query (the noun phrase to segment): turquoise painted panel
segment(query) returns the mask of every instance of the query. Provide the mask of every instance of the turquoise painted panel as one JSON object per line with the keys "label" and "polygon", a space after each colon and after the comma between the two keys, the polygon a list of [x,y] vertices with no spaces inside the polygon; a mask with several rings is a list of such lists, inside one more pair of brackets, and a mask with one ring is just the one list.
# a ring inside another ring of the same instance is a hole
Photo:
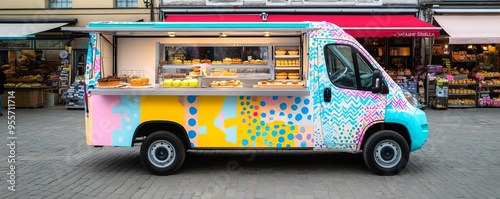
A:
{"label": "turquoise painted panel", "polygon": [[421,149],[426,142],[428,138],[428,130],[429,132],[428,124],[425,112],[419,109],[417,109],[415,113],[413,118],[408,122],[407,126],[412,142],[410,147],[411,151],[415,151]]}

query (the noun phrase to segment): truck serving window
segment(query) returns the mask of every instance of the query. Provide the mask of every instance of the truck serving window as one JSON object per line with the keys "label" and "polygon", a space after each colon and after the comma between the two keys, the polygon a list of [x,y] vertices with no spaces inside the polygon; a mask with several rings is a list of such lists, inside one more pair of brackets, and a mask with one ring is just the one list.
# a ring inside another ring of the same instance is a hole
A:
{"label": "truck serving window", "polygon": [[330,80],[336,86],[341,88],[363,90],[371,90],[373,70],[372,66],[370,66],[364,57],[360,54],[358,50],[353,47],[349,45],[339,44],[331,44],[326,46],[325,47],[325,55],[326,65]]}

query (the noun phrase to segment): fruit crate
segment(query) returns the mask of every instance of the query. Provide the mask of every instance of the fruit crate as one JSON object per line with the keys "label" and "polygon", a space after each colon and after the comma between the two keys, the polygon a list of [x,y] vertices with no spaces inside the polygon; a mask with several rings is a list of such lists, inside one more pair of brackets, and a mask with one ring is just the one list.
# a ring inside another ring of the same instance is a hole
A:
{"label": "fruit crate", "polygon": [[45,96],[45,92],[43,88],[6,88],[3,97],[2,101],[2,105],[3,107],[7,107],[9,103],[8,100],[8,91],[13,91],[15,92],[14,96],[16,97],[10,99],[15,102],[15,107],[24,108],[35,108],[42,107],[44,106]]}

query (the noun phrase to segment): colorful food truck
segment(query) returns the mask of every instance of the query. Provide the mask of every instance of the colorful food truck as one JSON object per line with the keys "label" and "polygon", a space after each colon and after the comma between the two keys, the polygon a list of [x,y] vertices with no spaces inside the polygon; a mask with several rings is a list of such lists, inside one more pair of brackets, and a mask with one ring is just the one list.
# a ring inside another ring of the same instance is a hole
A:
{"label": "colorful food truck", "polygon": [[335,24],[324,22],[301,22],[283,23],[277,22],[223,23],[115,22],[93,22],[85,27],[65,27],[64,30],[91,33],[86,68],[86,143],[92,146],[116,146],[129,147],[140,145],[140,156],[145,168],[154,174],[167,175],[175,172],[182,166],[187,150],[228,149],[278,149],[323,150],[354,153],[362,153],[367,167],[376,174],[385,175],[397,174],[406,167],[411,152],[420,149],[428,139],[428,125],[425,113],[412,105],[412,101],[359,43]]}

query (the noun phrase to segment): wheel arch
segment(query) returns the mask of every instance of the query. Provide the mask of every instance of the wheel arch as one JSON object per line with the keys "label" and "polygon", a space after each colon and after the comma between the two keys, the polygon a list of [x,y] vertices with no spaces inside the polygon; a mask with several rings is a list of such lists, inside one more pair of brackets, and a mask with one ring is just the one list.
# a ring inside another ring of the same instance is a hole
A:
{"label": "wheel arch", "polygon": [[408,145],[409,146],[411,146],[411,139],[409,131],[404,125],[397,123],[377,122],[367,127],[362,136],[360,142],[358,142],[357,150],[355,150],[359,152],[364,148],[366,141],[370,136],[377,132],[381,130],[391,130],[399,134],[404,138]]}
{"label": "wheel arch", "polygon": [[[166,130],[172,133],[178,137],[182,142],[186,150],[191,148],[190,140],[188,137],[187,131],[185,129],[182,125],[176,122],[168,121],[164,121],[158,120],[156,121],[149,121],[141,123],[135,130],[133,140],[137,139],[135,138],[146,136],[146,137],[155,132],[163,130]],[[132,147],[134,144],[134,142],[132,142]]]}

